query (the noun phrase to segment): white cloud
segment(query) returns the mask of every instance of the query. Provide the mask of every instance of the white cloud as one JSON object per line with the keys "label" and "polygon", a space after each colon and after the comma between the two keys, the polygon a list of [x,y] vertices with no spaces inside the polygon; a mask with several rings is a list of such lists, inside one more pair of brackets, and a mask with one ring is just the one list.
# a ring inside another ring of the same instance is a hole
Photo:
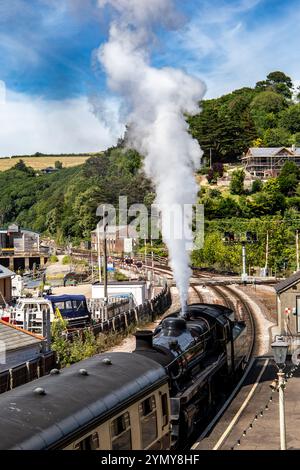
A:
{"label": "white cloud", "polygon": [[[13,92],[5,89],[3,82],[1,82],[0,119],[0,156],[7,156],[17,154],[31,154],[36,152],[53,153],[67,153],[92,152],[102,150],[114,144],[123,131],[123,127],[118,123],[118,110],[119,104],[117,100],[109,98],[103,99],[102,105],[105,110],[105,117],[101,116],[101,111],[97,111],[97,117],[88,98],[84,97],[59,101],[52,101]],[[104,122],[104,119],[109,113],[110,119],[109,129]]]}
{"label": "white cloud", "polygon": [[276,70],[281,70],[291,76],[293,80],[299,79],[299,39],[297,33],[300,17],[300,12],[287,5],[281,16],[270,20],[264,20],[258,19],[249,24],[248,12],[253,8],[252,20],[258,0],[245,0],[240,2],[224,3],[218,8],[210,3],[205,3],[205,8],[198,13],[183,30],[174,35],[174,43],[171,51],[171,55],[178,54],[178,48],[183,51],[181,65],[206,81],[208,89],[207,97],[215,97],[241,87],[248,86],[254,86],[257,81],[264,79],[269,72]]}

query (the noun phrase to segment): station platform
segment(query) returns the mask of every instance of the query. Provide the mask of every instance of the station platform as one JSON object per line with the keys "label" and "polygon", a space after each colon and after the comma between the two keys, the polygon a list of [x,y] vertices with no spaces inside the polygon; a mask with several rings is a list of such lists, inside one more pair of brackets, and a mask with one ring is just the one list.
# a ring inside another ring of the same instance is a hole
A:
{"label": "station platform", "polygon": [[[192,447],[193,450],[280,450],[278,390],[272,391],[270,385],[277,376],[277,370],[272,357],[259,357],[255,359],[237,394],[225,411],[221,415],[219,419],[211,429],[207,428]],[[292,377],[287,380],[285,391],[287,450],[300,450],[300,444],[300,366],[293,373]],[[287,372],[294,366],[291,364],[286,367]]]}

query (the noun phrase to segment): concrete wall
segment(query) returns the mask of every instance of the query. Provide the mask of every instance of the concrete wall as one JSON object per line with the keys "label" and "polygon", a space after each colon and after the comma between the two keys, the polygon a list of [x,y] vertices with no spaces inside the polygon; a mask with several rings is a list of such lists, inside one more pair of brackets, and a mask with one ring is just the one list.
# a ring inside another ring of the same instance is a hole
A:
{"label": "concrete wall", "polygon": [[[277,301],[278,323],[282,334],[287,334],[300,335],[300,282],[296,285],[295,285],[279,295],[277,295]],[[289,312],[287,313],[286,309],[289,309]],[[297,305],[297,297],[298,299],[298,308]]]}

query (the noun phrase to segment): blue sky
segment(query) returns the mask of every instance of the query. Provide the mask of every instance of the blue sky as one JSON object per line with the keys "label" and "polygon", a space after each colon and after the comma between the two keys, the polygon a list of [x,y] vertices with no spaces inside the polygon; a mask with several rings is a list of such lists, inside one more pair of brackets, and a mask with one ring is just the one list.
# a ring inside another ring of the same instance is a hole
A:
{"label": "blue sky", "polygon": [[[108,36],[108,13],[99,9],[96,0],[0,0],[0,90],[6,89],[5,99],[0,100],[0,118],[9,121],[0,125],[0,156],[22,151],[21,143],[12,142],[14,127],[24,138],[24,152],[35,151],[95,151],[112,143],[122,128],[118,122],[117,113],[118,101],[107,93],[104,73],[95,59],[95,52]],[[152,61],[157,67],[166,66],[179,67],[205,81],[207,85],[207,97],[215,97],[241,86],[252,86],[272,70],[283,70],[295,80],[300,80],[298,27],[300,18],[300,0],[281,1],[277,0],[196,0],[182,1],[176,0],[178,10],[185,16],[177,30],[159,32],[159,39],[153,51]],[[100,113],[92,114],[91,97],[96,97],[101,102]],[[71,124],[62,122],[55,125],[55,120],[67,119],[71,115]],[[86,123],[82,122],[79,115],[75,117],[75,111],[81,113]],[[24,128],[24,116],[28,116],[28,121]],[[109,119],[113,126],[107,125]],[[34,135],[29,135],[31,128]],[[20,117],[14,115],[19,111]],[[8,108],[4,110],[4,102]]]}

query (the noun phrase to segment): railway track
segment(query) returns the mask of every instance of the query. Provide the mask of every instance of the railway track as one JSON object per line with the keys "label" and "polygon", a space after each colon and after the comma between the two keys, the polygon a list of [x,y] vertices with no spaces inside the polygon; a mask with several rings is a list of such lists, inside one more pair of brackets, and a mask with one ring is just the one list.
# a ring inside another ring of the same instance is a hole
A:
{"label": "railway track", "polygon": [[252,306],[246,301],[241,292],[238,292],[233,288],[229,286],[226,286],[227,291],[232,295],[236,297],[241,304],[243,308],[244,318],[242,318],[246,323],[249,333],[250,344],[249,345],[248,362],[251,357],[255,355],[256,343],[256,330],[257,328],[255,316]]}
{"label": "railway track", "polygon": [[[248,363],[250,359],[254,354],[255,350],[255,337],[256,327],[255,316],[252,307],[246,300],[243,295],[231,286],[227,285],[215,286],[217,285],[209,285],[209,289],[216,293],[218,298],[222,301],[224,305],[236,312],[236,307],[232,299],[232,298],[236,298],[242,307],[243,314],[241,320],[245,321],[249,332],[249,351],[247,357]],[[197,273],[195,277],[198,277]]]}
{"label": "railway track", "polygon": [[222,300],[225,305],[235,311],[236,309],[233,302],[229,296],[236,298],[242,307],[243,315],[243,319],[246,323],[249,333],[248,337],[249,341],[248,349],[245,362],[246,362],[246,366],[240,379],[225,402],[208,425],[202,432],[191,448],[193,450],[197,449],[201,441],[209,436],[213,429],[225,412],[230,406],[234,399],[240,391],[247,377],[255,364],[255,356],[256,342],[255,338],[256,326],[255,316],[252,308],[242,295],[233,288],[227,285],[225,286],[209,286]]}
{"label": "railway track", "polygon": [[200,303],[204,303],[204,299],[202,295],[194,285],[191,285],[190,287],[193,291],[193,293],[197,296],[197,300],[198,299]]}
{"label": "railway track", "polygon": [[[192,449],[196,449],[200,442],[207,437],[221,417],[230,406],[232,402],[241,389],[255,362],[254,355],[255,357],[256,343],[255,337],[256,325],[255,315],[252,307],[243,295],[243,294],[233,287],[226,284],[218,285],[206,285],[211,291],[215,293],[216,300],[220,300],[220,303],[226,306],[235,312],[238,310],[235,303],[241,305],[241,315],[239,319],[245,321],[247,326],[249,342],[245,362],[245,366],[242,375],[225,401],[216,412],[215,416],[214,416],[193,445],[192,444]],[[196,285],[193,282],[190,287],[201,303],[205,303],[204,299]],[[194,272],[192,276],[198,278],[202,285],[205,277],[199,273]],[[163,270],[168,272],[168,275],[171,270],[164,267]]]}

